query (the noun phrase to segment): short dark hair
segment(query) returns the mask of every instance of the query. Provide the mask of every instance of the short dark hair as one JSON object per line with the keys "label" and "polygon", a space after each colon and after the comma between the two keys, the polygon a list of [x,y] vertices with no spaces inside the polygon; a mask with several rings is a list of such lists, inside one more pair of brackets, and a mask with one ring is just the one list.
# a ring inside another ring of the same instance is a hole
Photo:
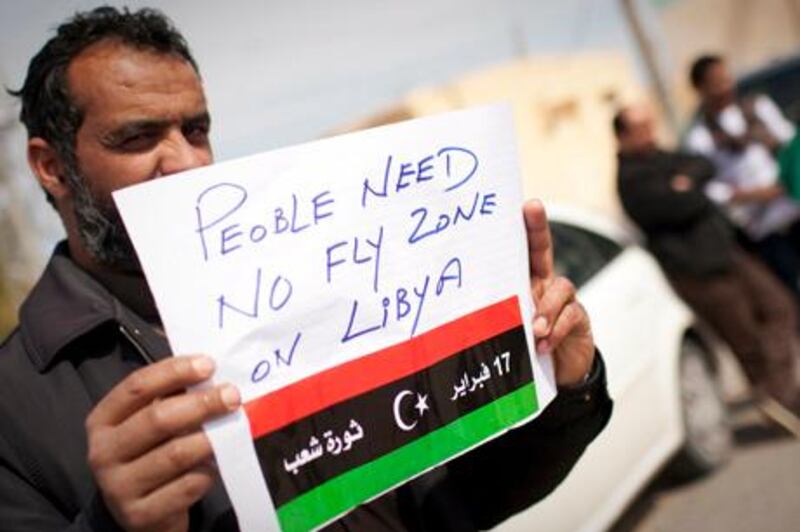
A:
{"label": "short dark hair", "polygon": [[723,58],[721,56],[713,54],[699,56],[692,64],[689,73],[689,80],[692,86],[696,89],[700,88],[705,81],[707,74],[711,67],[712,67],[723,62]]}
{"label": "short dark hair", "polygon": [[103,40],[116,41],[134,48],[166,54],[173,54],[187,61],[199,73],[198,68],[183,37],[164,14],[157,10],[146,8],[131,12],[127,8],[119,9],[107,5],[84,12],[78,12],[57,28],[56,33],[31,60],[24,83],[19,90],[8,90],[10,95],[20,97],[22,105],[19,119],[26,127],[29,137],[41,137],[51,145],[65,164],[77,167],[74,153],[76,136],[83,119],[83,114],[70,96],[67,80],[67,69],[72,60],[88,47]]}
{"label": "short dark hair", "polygon": [[627,131],[628,125],[625,116],[628,108],[621,108],[616,111],[612,121],[612,126],[615,134],[618,138]]}

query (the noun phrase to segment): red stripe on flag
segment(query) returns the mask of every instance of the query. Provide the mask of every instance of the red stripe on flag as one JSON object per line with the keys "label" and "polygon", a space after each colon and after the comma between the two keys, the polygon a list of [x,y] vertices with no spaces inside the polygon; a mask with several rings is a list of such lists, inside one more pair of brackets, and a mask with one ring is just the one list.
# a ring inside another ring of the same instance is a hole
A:
{"label": "red stripe on flag", "polygon": [[420,371],[459,352],[522,324],[517,297],[514,296],[464,316],[418,336],[316,374],[246,403],[244,408],[249,420],[252,435],[255,439],[330,406]]}

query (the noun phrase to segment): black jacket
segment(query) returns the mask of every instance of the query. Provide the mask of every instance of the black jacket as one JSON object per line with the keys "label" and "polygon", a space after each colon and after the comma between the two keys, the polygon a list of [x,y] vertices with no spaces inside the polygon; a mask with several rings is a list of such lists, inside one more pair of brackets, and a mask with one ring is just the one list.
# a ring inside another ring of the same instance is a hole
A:
{"label": "black jacket", "polygon": [[[69,259],[63,242],[56,250],[43,275],[21,308],[19,326],[0,349],[0,529],[13,531],[88,530],[105,531],[117,529],[97,492],[86,461],[87,449],[84,421],[96,402],[131,371],[169,353],[167,344],[147,323]],[[400,528],[415,530],[466,530],[490,527],[548,494],[567,474],[587,446],[608,422],[612,405],[607,393],[602,362],[599,356],[589,381],[581,388],[561,393],[538,419],[459,458],[354,511],[332,525],[331,529],[368,530]],[[190,511],[192,530],[234,530],[235,520],[224,489],[220,483]]]}
{"label": "black jacket", "polygon": [[[618,155],[618,192],[625,211],[646,235],[649,248],[667,272],[700,276],[704,276],[727,272],[732,267],[735,241],[731,225],[722,213],[704,193],[704,186],[714,176],[713,164],[704,157],[658,150],[653,152],[633,155]],[[670,184],[674,177],[680,174],[693,179],[693,187],[685,191],[675,191]]]}

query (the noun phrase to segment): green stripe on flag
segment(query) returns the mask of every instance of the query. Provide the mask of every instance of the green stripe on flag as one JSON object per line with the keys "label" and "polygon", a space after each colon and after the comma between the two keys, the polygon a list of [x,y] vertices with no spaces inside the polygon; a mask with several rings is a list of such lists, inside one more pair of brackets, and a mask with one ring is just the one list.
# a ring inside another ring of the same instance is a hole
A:
{"label": "green stripe on flag", "polygon": [[534,385],[530,383],[392,452],[336,477],[280,507],[277,512],[282,529],[289,532],[309,530],[322,524],[352,507],[388,489],[454,455],[532,414],[538,406]]}

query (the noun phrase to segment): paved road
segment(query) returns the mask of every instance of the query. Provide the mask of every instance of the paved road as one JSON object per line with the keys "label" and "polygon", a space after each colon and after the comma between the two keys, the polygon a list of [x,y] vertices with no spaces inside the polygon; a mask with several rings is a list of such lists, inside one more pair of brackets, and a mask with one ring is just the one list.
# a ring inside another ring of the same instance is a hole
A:
{"label": "paved road", "polygon": [[744,406],[736,416],[735,431],[737,445],[731,462],[717,473],[683,485],[672,485],[664,476],[657,478],[613,528],[613,532],[800,532],[800,442],[768,422],[751,407]]}

